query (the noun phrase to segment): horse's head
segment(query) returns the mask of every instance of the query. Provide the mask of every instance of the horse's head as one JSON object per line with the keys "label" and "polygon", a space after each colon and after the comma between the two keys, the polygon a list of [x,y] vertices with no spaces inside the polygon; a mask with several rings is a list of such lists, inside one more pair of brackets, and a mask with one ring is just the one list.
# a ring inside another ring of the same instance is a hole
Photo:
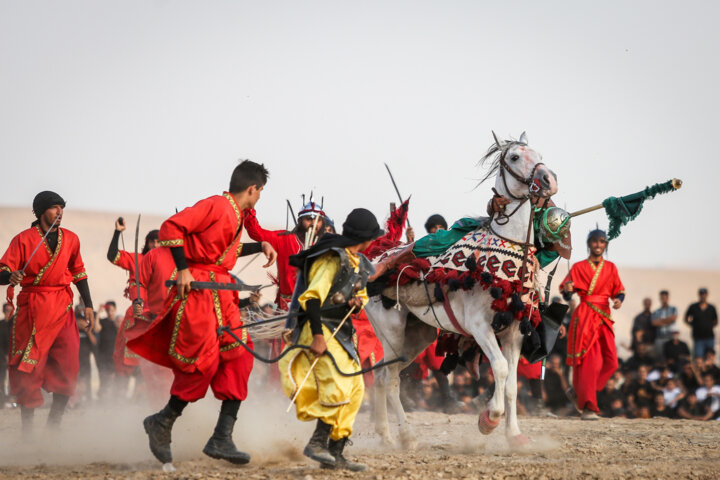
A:
{"label": "horse's head", "polygon": [[528,146],[527,136],[524,131],[518,140],[500,141],[493,132],[495,141],[481,161],[482,164],[492,157],[490,170],[483,181],[497,174],[496,187],[498,191],[515,199],[520,199],[529,195],[539,197],[549,197],[558,192],[557,177],[542,161],[541,155]]}

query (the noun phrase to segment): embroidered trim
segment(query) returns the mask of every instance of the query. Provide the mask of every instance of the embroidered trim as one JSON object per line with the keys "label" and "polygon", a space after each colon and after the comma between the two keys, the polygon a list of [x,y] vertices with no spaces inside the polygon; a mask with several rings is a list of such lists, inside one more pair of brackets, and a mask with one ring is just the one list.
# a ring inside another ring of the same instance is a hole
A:
{"label": "embroidered trim", "polygon": [[34,341],[36,333],[36,328],[34,322],[32,331],[31,336],[24,350],[21,362],[32,365],[37,365],[38,361],[30,358],[29,357]]}
{"label": "embroidered trim", "polygon": [[238,245],[236,253],[236,258],[238,258],[242,255],[241,254],[243,248],[243,244],[241,241]]}
{"label": "embroidered trim", "polygon": [[373,350],[370,354],[370,358],[371,366],[375,366],[376,362],[375,356],[375,352]]}
{"label": "embroidered trim", "polygon": [[[40,282],[45,272],[54,262],[57,256],[61,250],[62,245],[63,237],[62,229],[58,229],[58,236],[57,245],[54,253],[51,252],[51,257],[47,264],[41,268],[33,282],[33,285],[38,285]],[[39,227],[35,226],[38,230],[39,232]]]}
{"label": "embroidered trim", "polygon": [[591,303],[586,301],[585,303],[594,311],[603,317],[612,321],[613,321],[612,316],[595,305]]}
{"label": "embroidered trim", "polygon": [[164,247],[169,247],[184,246],[184,239],[175,239],[171,240],[162,240],[158,242],[158,245]]}
{"label": "embroidered trim", "polygon": [[[225,192],[223,195],[230,203],[235,213],[237,221],[237,232],[231,243],[228,246],[217,261],[216,260],[216,265],[221,265],[225,259],[227,255],[241,235],[241,213],[233,197],[229,193]],[[236,259],[242,247],[241,243],[236,251]]]}
{"label": "embroidered trim", "polygon": [[73,282],[76,282],[84,278],[87,278],[87,273],[84,271],[73,276]]}
{"label": "embroidered trim", "polygon": [[7,266],[4,265],[0,267],[0,271],[6,271],[12,273],[12,270]]}
{"label": "embroidered trim", "polygon": [[[211,291],[214,305],[214,309],[219,327],[223,327],[222,317],[222,313],[221,308],[218,291],[214,289]],[[216,282],[215,272],[211,271],[210,270],[209,275],[210,281],[214,283]]]}
{"label": "embroidered trim", "polygon": [[[171,281],[176,280],[177,272],[177,267],[175,267],[172,272],[170,278]],[[167,286],[166,296],[165,294],[166,298],[168,296],[171,289],[172,289],[172,285],[168,287]]]}
{"label": "embroidered trim", "polygon": [[113,264],[117,265],[118,262],[121,256],[121,252],[118,250],[115,257],[112,262]]}
{"label": "embroidered trim", "polygon": [[[36,230],[40,236],[48,254],[52,257],[53,253],[50,249],[50,248],[45,238],[44,239],[44,234],[40,228],[39,224],[35,226]],[[60,232],[60,229],[58,229],[58,232]]]}
{"label": "embroidered trim", "polygon": [[[187,364],[194,363],[198,358],[188,358],[181,355],[175,351],[176,344],[182,317],[184,313],[186,303],[189,296],[182,300],[176,315],[168,353],[172,357],[182,362]],[[180,299],[176,296],[174,303],[176,303]]]}
{"label": "embroidered trim", "polygon": [[591,282],[588,290],[587,295],[591,295],[593,292],[597,281],[604,265],[604,258],[597,267],[589,260],[588,261],[593,269],[595,270],[595,273]]}

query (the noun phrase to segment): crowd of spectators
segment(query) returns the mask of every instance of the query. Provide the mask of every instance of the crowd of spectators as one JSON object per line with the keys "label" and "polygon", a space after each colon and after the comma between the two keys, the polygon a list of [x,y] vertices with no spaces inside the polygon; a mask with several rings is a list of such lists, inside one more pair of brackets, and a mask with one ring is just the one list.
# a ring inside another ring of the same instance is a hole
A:
{"label": "crowd of spectators", "polygon": [[[642,303],[642,310],[634,319],[631,330],[630,356],[619,360],[619,367],[604,389],[598,393],[598,403],[603,417],[645,418],[660,417],[700,420],[720,420],[720,369],[717,364],[714,335],[718,320],[716,308],[707,301],[708,291],[702,287],[698,292],[699,300],[687,307],[683,320],[691,327],[692,347],[680,339],[677,323],[679,319],[677,308],[671,305],[669,291],[660,291],[660,305],[653,311],[651,299],[645,298]],[[494,390],[492,371],[487,363],[481,363],[478,378],[474,378],[466,367],[458,366],[449,376],[449,394],[444,394],[435,376],[431,375],[414,388],[411,374],[403,375],[402,403],[409,409],[475,413],[484,408]],[[561,329],[561,335],[546,362],[545,375],[541,389],[532,388],[532,381],[518,376],[518,412],[539,415],[573,416],[577,412],[565,393],[570,385],[571,371],[565,364],[566,346],[565,329]],[[566,327],[572,314],[572,304],[565,321]]]}

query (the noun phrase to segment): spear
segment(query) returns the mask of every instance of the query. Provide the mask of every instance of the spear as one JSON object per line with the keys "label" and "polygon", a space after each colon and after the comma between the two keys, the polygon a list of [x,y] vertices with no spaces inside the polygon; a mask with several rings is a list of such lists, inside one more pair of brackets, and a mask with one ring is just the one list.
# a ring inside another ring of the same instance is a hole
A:
{"label": "spear", "polygon": [[[402,195],[401,195],[393,176],[387,163],[384,163],[384,164],[389,175],[394,188],[397,194],[401,204],[404,202]],[[407,221],[407,227],[409,228],[411,227],[410,223],[409,218],[405,220]]]}
{"label": "spear", "polygon": [[644,201],[653,198],[658,194],[668,193],[682,188],[682,181],[678,179],[673,179],[666,182],[655,184],[635,193],[621,197],[608,197],[600,204],[573,212],[568,215],[574,217],[604,208],[610,222],[608,235],[610,241],[620,235],[620,228],[636,218],[641,212]]}

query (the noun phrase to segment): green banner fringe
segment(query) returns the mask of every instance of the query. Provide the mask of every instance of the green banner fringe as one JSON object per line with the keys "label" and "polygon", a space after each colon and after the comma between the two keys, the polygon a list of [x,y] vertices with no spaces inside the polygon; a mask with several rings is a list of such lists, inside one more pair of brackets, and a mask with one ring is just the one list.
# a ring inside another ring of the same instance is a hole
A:
{"label": "green banner fringe", "polygon": [[621,227],[633,220],[641,213],[643,204],[645,200],[654,198],[658,194],[662,194],[674,191],[673,182],[671,180],[664,183],[660,183],[647,187],[642,191],[621,197],[609,197],[603,201],[603,206],[610,222],[608,236],[609,240],[613,240],[619,236]]}

